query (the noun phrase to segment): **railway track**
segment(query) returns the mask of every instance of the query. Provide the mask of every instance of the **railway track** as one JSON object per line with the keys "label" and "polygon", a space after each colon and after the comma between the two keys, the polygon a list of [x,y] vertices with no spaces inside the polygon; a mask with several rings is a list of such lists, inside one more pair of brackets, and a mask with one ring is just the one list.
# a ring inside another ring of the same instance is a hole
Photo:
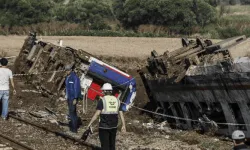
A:
{"label": "railway track", "polygon": [[87,142],[85,142],[82,140],[68,135],[62,132],[60,132],[50,129],[34,123],[30,121],[26,120],[25,120],[14,115],[10,114],[9,117],[17,120],[24,123],[28,124],[37,128],[45,131],[48,132],[55,134],[57,136],[63,137],[65,139],[70,140],[74,142],[78,142],[76,143],[87,147],[96,150],[100,149],[101,148],[97,146]]}
{"label": "railway track", "polygon": [[[39,130],[47,132],[45,133],[53,134],[57,137],[59,138],[60,137],[64,139],[65,141],[69,141],[74,142],[71,144],[82,146],[80,147],[84,147],[88,150],[97,150],[101,148],[97,146],[87,142],[85,142],[82,140],[78,138],[74,137],[71,136],[62,132],[51,129],[48,128],[32,122],[28,120],[23,119],[15,115],[11,114],[9,114],[9,118],[16,120],[21,123],[30,126],[37,128]],[[12,138],[0,133],[0,150],[35,150],[38,148],[34,148],[25,144],[24,144],[13,138]]]}
{"label": "railway track", "polygon": [[5,135],[1,133],[0,134],[0,150],[36,150],[16,140]]}

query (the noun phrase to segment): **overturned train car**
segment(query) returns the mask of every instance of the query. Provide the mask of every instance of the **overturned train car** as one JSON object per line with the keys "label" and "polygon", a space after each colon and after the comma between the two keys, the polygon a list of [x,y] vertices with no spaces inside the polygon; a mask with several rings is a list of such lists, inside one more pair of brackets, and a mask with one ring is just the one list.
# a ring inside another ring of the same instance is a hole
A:
{"label": "overturned train car", "polygon": [[152,51],[151,55],[148,59],[148,67],[141,70],[140,74],[142,78],[150,100],[158,106],[156,111],[160,111],[164,114],[179,117],[173,119],[168,117],[164,118],[171,124],[174,124],[178,127],[185,129],[193,129],[202,127],[205,130],[215,126],[218,134],[229,135],[236,129],[240,129],[244,131],[247,137],[250,137],[250,58],[247,56],[250,50],[250,39],[245,36],[239,36],[222,41],[213,45],[210,40],[203,40],[198,38],[195,40],[182,39],[182,43],[183,47],[172,52],[166,52],[162,55],[158,56],[157,51]]}
{"label": "overturned train car", "polygon": [[136,83],[134,78],[128,74],[122,71],[117,68],[105,63],[99,59],[88,53],[82,50],[77,50],[70,47],[66,47],[42,41],[37,40],[35,34],[30,34],[25,40],[18,57],[16,59],[14,67],[15,67],[15,73],[23,75],[27,74],[26,78],[39,90],[44,94],[51,97],[57,96],[57,97],[61,96],[64,97],[65,93],[65,84],[64,86],[65,76],[66,76],[64,70],[65,66],[70,64],[74,70],[78,75],[81,81],[82,93],[84,97],[93,100],[98,99],[98,96],[102,96],[101,86],[106,82],[108,82],[112,84],[114,91],[114,95],[116,96],[123,102],[122,107],[123,111],[127,111],[132,103],[136,95]]}

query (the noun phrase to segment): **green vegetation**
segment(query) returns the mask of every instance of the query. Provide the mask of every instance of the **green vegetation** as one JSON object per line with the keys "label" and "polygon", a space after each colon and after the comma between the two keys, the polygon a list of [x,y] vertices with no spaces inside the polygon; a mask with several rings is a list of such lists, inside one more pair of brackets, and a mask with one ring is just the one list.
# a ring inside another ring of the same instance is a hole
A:
{"label": "green vegetation", "polygon": [[52,17],[52,13],[53,3],[49,0],[36,1],[32,0],[0,0],[0,20],[1,26],[5,26],[7,25],[11,27],[15,25],[20,25],[20,26],[28,24],[43,22],[49,21]]}
{"label": "green vegetation", "polygon": [[113,19],[112,17],[112,13],[110,9],[110,6],[105,3],[104,1],[96,0],[84,0],[80,1],[74,0],[76,1],[72,1],[67,5],[63,5],[58,7],[55,12],[56,16],[56,20],[61,21],[65,21],[69,22],[82,24],[90,29],[94,29],[98,30],[103,29],[109,29],[108,25],[106,24],[105,23],[105,19],[109,19],[109,20]]}
{"label": "green vegetation", "polygon": [[8,35],[9,34],[26,34],[30,31],[34,31],[44,35],[78,35],[101,36],[135,36],[158,37],[187,35],[190,36],[199,34],[208,38],[225,38],[237,35],[244,34],[250,36],[250,15],[250,6],[246,5],[234,5],[237,4],[249,4],[250,0],[100,0],[44,0],[40,1],[32,0],[0,0],[0,34]]}
{"label": "green vegetation", "polygon": [[115,4],[115,11],[119,20],[120,20],[125,27],[135,28],[142,24],[166,25],[171,29],[169,30],[174,30],[178,33],[186,33],[191,30],[192,27],[198,25],[203,27],[216,20],[216,12],[214,7],[205,2],[200,0],[196,1],[186,0],[155,0],[128,0],[122,4]]}
{"label": "green vegetation", "polygon": [[216,28],[219,34],[219,37],[226,38],[238,35],[244,34],[248,36],[250,36],[250,15],[249,17],[250,10],[250,6],[248,5],[237,5],[235,6],[224,6],[226,7],[225,10],[226,10],[221,17],[220,17],[218,22]]}

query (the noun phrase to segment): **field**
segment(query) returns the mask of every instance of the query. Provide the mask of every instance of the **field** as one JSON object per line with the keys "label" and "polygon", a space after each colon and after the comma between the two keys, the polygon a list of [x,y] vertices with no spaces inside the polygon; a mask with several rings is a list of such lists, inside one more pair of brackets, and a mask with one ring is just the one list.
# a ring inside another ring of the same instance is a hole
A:
{"label": "field", "polygon": [[[173,50],[181,47],[181,40],[178,38],[138,38],[116,37],[86,37],[82,36],[60,37],[55,36],[51,37],[47,36],[42,36],[37,38],[56,44],[59,39],[63,40],[63,46],[69,46],[73,48],[80,49],[84,50],[92,54],[96,55],[117,56],[130,57],[145,58],[150,55],[151,50],[156,50],[159,54],[163,54],[167,50]],[[0,36],[0,51],[4,51],[8,53],[8,55],[17,55],[24,41],[25,36]]]}
{"label": "field", "polygon": [[249,28],[250,18],[249,14],[250,10],[250,5],[241,5],[227,6],[223,5],[217,7],[218,15],[219,15],[217,24],[208,25],[204,31],[206,31],[207,34],[214,38],[227,38],[244,34],[245,35],[249,37],[250,35]]}
{"label": "field", "polygon": [[[181,47],[181,38],[140,38],[132,37],[134,38],[128,37],[98,37],[76,36],[60,36],[62,37],[56,36],[38,36],[38,40],[46,41],[54,44],[58,44],[59,39],[63,39],[63,46],[69,46],[77,49],[81,49],[90,53],[98,57],[105,62],[112,65],[120,68],[126,71],[133,69],[138,69],[144,67],[146,64],[146,59],[150,56],[150,52],[153,50],[157,51],[159,55],[163,54],[166,51],[172,51],[177,49]],[[4,51],[7,56],[18,56],[19,52],[26,37],[24,36],[0,36],[0,53]],[[220,40],[211,40],[215,43]]]}
{"label": "field", "polygon": [[[226,21],[230,22],[229,26],[230,25],[242,23],[249,23],[250,19],[249,12],[250,14],[250,6],[248,5],[237,5],[235,6],[225,6],[223,15],[222,16],[222,20],[223,18],[225,22]],[[219,12],[220,10],[222,8],[219,8]]]}
{"label": "field", "polygon": [[237,5],[233,6],[227,6],[229,10],[229,15],[245,15],[249,17],[250,18],[248,15],[249,15],[250,11],[250,6],[248,5]]}

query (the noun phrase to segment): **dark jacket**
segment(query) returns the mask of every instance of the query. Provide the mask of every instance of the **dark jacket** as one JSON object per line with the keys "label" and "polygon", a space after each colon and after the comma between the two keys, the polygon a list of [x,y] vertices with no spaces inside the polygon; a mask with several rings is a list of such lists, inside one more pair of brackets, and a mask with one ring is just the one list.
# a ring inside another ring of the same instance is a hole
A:
{"label": "dark jacket", "polygon": [[243,144],[241,145],[236,146],[232,149],[235,150],[250,150],[250,149],[247,148],[247,145]]}
{"label": "dark jacket", "polygon": [[72,71],[68,77],[67,75],[65,82],[66,88],[66,92],[67,100],[69,101],[80,98],[81,96],[81,91],[80,80],[78,76],[77,76],[75,72]]}

